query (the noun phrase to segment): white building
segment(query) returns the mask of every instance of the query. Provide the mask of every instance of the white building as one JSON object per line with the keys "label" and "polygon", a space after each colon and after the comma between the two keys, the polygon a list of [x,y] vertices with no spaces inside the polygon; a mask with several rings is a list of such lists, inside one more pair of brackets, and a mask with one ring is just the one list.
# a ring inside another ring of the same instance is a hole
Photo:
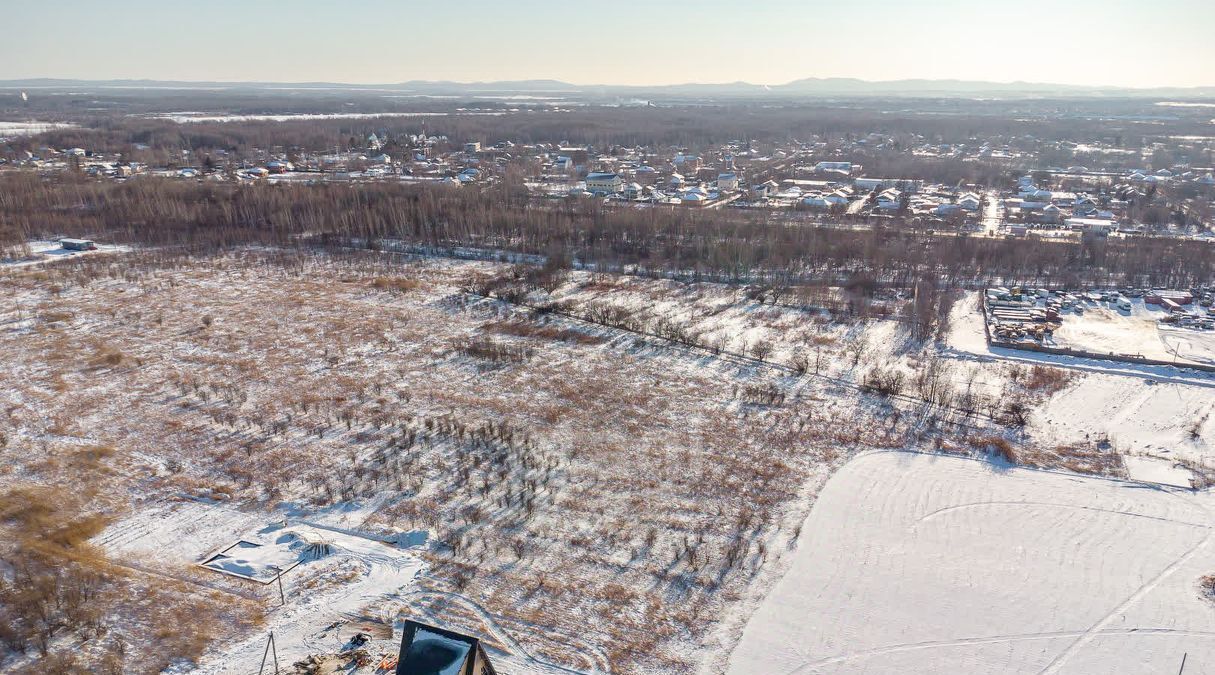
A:
{"label": "white building", "polygon": [[615,173],[597,172],[593,172],[588,174],[585,181],[586,185],[586,190],[594,194],[613,194],[621,191],[624,183],[622,177]]}
{"label": "white building", "polygon": [[838,173],[846,175],[851,174],[853,166],[851,162],[833,161],[820,161],[814,166],[814,173]]}

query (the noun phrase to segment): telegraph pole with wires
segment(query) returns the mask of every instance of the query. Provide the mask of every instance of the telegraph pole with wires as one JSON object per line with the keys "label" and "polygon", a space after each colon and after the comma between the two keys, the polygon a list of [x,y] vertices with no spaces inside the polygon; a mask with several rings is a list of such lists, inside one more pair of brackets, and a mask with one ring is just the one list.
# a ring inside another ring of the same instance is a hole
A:
{"label": "telegraph pole with wires", "polygon": [[277,654],[273,631],[271,631],[269,637],[258,672],[258,675],[262,675],[266,664],[267,656],[273,654],[274,674],[279,675],[279,667],[277,659]]}
{"label": "telegraph pole with wires", "polygon": [[280,606],[285,606],[285,594],[283,590],[282,581],[283,570],[279,567],[274,565],[267,566],[276,572],[276,579],[280,596]]}

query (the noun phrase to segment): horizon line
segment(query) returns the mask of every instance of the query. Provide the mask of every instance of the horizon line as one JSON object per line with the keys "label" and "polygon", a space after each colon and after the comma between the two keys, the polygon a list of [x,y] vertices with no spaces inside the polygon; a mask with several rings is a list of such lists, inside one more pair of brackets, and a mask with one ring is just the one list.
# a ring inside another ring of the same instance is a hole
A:
{"label": "horizon line", "polygon": [[724,81],[690,81],[653,84],[605,83],[578,83],[554,78],[538,77],[490,80],[411,79],[392,82],[349,82],[322,80],[233,80],[227,79],[203,80],[132,77],[91,78],[52,76],[2,77],[0,83],[51,81],[103,83],[110,82],[155,82],[194,84],[263,85],[335,85],[349,87],[398,86],[412,84],[445,84],[467,86],[544,82],[582,88],[624,88],[653,89],[700,86],[745,86],[761,88],[781,88],[804,82],[823,82],[840,81],[876,85],[886,85],[906,83],[974,84],[979,85],[1070,88],[1100,91],[1105,90],[1148,91],[1163,89],[1189,90],[1204,89],[1215,89],[1215,83],[1203,85],[1168,85],[1146,86],[1102,84],[1097,85],[1021,80],[982,80],[959,78],[914,77],[876,80],[846,76],[810,76],[773,84],[758,83],[740,80]]}

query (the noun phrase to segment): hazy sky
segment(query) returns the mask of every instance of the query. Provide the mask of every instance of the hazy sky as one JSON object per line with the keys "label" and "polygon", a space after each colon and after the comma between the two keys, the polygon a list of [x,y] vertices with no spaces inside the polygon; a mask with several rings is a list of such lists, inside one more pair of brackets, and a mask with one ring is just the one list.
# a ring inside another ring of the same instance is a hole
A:
{"label": "hazy sky", "polygon": [[804,77],[857,77],[867,79],[947,78],[1137,86],[1215,86],[1215,0],[729,0],[214,0],[6,0],[0,4],[0,79],[35,77],[382,83],[419,79],[472,81],[553,78],[581,84],[646,84],[743,81],[773,85]]}

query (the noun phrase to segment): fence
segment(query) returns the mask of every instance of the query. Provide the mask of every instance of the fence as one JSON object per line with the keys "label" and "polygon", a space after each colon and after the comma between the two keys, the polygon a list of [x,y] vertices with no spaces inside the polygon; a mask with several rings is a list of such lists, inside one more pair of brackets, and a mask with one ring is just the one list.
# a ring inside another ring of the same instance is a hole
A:
{"label": "fence", "polygon": [[980,291],[980,307],[984,318],[983,322],[986,341],[989,347],[998,347],[1056,355],[1103,360],[1143,365],[1164,366],[1183,368],[1215,373],[1215,366],[1186,362],[1178,363],[1147,358],[1142,356],[1092,352],[1061,347],[1051,347],[1034,343],[1004,341],[992,338],[989,326],[985,294]]}

